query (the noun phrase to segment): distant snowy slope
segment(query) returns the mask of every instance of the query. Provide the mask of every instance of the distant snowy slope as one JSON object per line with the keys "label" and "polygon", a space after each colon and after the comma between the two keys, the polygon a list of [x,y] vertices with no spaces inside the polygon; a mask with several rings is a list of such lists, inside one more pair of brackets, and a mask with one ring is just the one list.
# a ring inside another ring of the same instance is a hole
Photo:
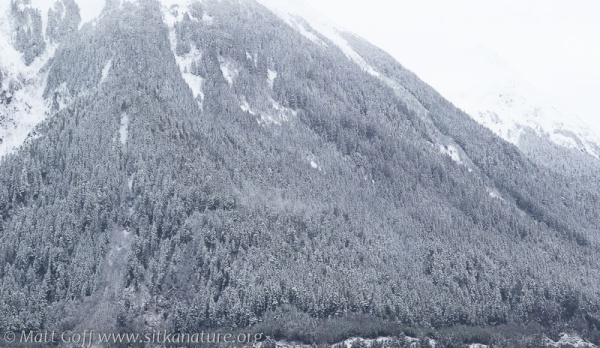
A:
{"label": "distant snowy slope", "polygon": [[540,137],[560,146],[586,153],[596,158],[600,158],[600,133],[569,112],[558,108],[554,102],[537,91],[503,60],[495,54],[481,45],[459,47],[441,47],[439,52],[445,52],[444,57],[435,62],[428,62],[429,70],[420,75],[443,95],[482,124],[504,139],[520,147],[523,134],[533,131]]}

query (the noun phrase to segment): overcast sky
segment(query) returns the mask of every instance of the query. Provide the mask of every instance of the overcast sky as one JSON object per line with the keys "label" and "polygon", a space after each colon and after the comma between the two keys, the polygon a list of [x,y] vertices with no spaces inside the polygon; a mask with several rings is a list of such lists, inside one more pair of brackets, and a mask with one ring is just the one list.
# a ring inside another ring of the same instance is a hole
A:
{"label": "overcast sky", "polygon": [[589,123],[600,126],[600,0],[574,0],[568,1],[546,0],[446,0],[408,0],[397,1],[375,0],[364,1],[344,0],[306,0],[314,9],[323,14],[339,26],[356,33],[390,53],[402,63],[432,85],[448,83],[443,75],[435,72],[449,69],[448,57],[461,54],[450,51],[480,44],[499,56],[520,75],[537,89],[554,100],[559,108],[567,113],[574,112]]}

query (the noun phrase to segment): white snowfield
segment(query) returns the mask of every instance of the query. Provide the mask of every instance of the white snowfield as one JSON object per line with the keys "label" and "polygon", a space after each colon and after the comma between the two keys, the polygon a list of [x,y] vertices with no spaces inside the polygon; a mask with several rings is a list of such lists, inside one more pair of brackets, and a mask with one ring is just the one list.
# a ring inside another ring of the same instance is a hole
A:
{"label": "white snowfield", "polygon": [[102,75],[100,83],[103,83],[107,78],[109,73],[112,66],[112,59],[111,59],[109,60],[108,60],[104,67],[102,71]]}
{"label": "white snowfield", "polygon": [[129,131],[129,118],[127,114],[123,112],[120,119],[119,138],[122,145],[126,145],[127,143]]}

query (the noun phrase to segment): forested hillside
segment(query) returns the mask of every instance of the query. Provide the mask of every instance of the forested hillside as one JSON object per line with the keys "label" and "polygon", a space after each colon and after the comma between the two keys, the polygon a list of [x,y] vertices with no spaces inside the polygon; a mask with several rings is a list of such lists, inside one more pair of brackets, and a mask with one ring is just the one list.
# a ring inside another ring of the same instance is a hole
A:
{"label": "forested hillside", "polygon": [[[97,22],[66,34],[49,65],[44,97],[53,102],[50,118],[36,126],[35,135],[17,152],[1,159],[0,170],[0,330],[40,329],[141,331],[162,328],[186,333],[203,329],[249,328],[283,338],[330,344],[353,335],[379,335],[404,327],[444,329],[450,327],[535,327],[539,332],[573,328],[589,339],[600,340],[600,265],[599,261],[600,191],[597,186],[536,164],[517,149],[471,119],[394,60],[358,38],[344,35],[349,44],[378,74],[364,70],[331,41],[306,25],[304,35],[255,1],[206,0],[187,6],[166,7],[153,0],[110,2]],[[378,331],[356,323],[372,322],[384,329]],[[315,334],[319,325],[338,335]]]}

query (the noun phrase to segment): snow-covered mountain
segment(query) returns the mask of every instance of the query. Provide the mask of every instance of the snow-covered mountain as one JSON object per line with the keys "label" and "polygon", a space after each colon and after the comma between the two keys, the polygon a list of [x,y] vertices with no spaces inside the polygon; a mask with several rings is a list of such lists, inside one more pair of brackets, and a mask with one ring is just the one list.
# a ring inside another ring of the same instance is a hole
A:
{"label": "snow-covered mountain", "polygon": [[[235,328],[241,332],[261,332],[278,340],[315,344],[341,342],[353,337],[397,336],[405,332],[398,324],[416,328],[453,328],[462,335],[461,343],[491,344],[496,332],[512,340],[511,326],[533,328],[523,337],[569,326],[591,341],[600,321],[600,294],[598,185],[532,163],[521,151],[482,126],[386,53],[361,38],[336,30],[293,1],[207,0],[200,1],[108,0],[103,11],[93,13],[74,0],[61,0],[55,4],[19,0],[3,6],[2,119],[4,146],[0,173],[0,329],[115,332],[149,332],[164,328],[178,332]],[[453,346],[455,334],[442,332],[435,340],[440,348]],[[420,330],[409,336],[426,338]]]}
{"label": "snow-covered mountain", "polygon": [[[445,42],[439,41],[440,47],[422,49],[422,61],[420,75],[446,98],[503,139],[519,147],[529,154],[538,150],[532,150],[531,137],[538,137],[535,141],[546,142],[600,159],[600,128],[587,124],[576,115],[563,106],[559,106],[552,100],[534,87],[505,61],[494,52],[483,45],[468,44],[456,39],[450,39]],[[304,36],[321,45],[326,45],[317,34],[328,39],[344,51],[348,58],[360,65],[364,70],[383,79],[387,79],[370,65],[350,47],[340,34],[352,28],[336,27],[326,18],[313,10],[309,5],[297,0],[259,0],[262,4],[270,8]],[[401,63],[403,57],[397,57]]]}
{"label": "snow-covered mountain", "polygon": [[[51,93],[46,92],[46,74],[58,44],[52,36],[52,30],[48,28],[48,23],[52,21],[52,12],[59,13],[60,22],[64,20],[67,4],[76,9],[79,29],[86,23],[94,23],[104,10],[121,9],[125,3],[139,4],[138,0],[100,0],[96,1],[74,0],[13,0],[15,4],[14,9],[9,2],[4,2],[0,8],[0,18],[2,25],[0,32],[0,46],[7,48],[0,58],[0,68],[2,88],[0,103],[0,158],[16,150],[30,137],[35,136],[34,127],[54,111],[64,108],[71,97],[65,90],[65,86]],[[258,0],[258,2],[280,17],[284,22],[315,43],[325,48],[331,43],[338,48],[364,71],[380,79],[395,90],[417,114],[424,115],[426,111],[416,98],[400,85],[383,75],[365,61],[327,20],[300,0]],[[164,21],[170,31],[171,47],[180,67],[183,78],[187,82],[201,107],[204,97],[202,90],[203,79],[196,74],[190,73],[193,63],[200,61],[201,53],[196,47],[184,54],[178,54],[175,33],[175,26],[183,21],[184,16],[210,24],[212,17],[207,13],[198,14],[200,18],[194,18],[194,11],[190,9],[190,4],[199,1],[183,0],[159,0],[163,14]],[[31,30],[39,39],[41,48],[32,58],[28,59],[25,52],[19,52],[15,47],[18,43],[14,33],[18,25],[14,19],[14,14],[28,11],[41,25]],[[235,68],[223,62],[221,71],[231,79],[236,74]],[[277,71],[272,71],[269,78],[271,85],[276,77]],[[246,102],[242,101],[241,108],[250,110]],[[110,68],[108,64],[103,71],[103,79]],[[439,144],[443,147],[453,144]],[[53,95],[50,101],[47,95]],[[267,120],[274,119],[268,115]]]}
{"label": "snow-covered mountain", "polygon": [[[523,140],[525,134],[529,136],[533,135],[565,148],[576,150],[600,159],[600,134],[573,115],[560,110],[532,87],[499,57],[481,45],[454,50],[449,50],[443,61],[426,73],[425,78],[447,98],[482,124],[504,139],[526,150]],[[0,56],[0,82],[2,86],[0,97],[0,158],[18,148],[32,133],[33,128],[50,113],[52,104],[65,105],[69,97],[60,92],[53,102],[43,98],[45,87],[45,73],[56,49],[58,39],[51,37],[56,30],[48,29],[48,23],[56,25],[63,21],[70,4],[77,4],[78,29],[100,17],[106,1],[62,0],[16,0],[15,4],[17,13],[30,13],[24,17],[30,25],[36,23],[30,19],[38,17],[41,22],[40,28],[31,28],[41,39],[33,58],[25,57],[32,52],[19,52],[15,30],[18,25],[10,14],[12,1],[0,3],[0,45],[5,48]],[[417,113],[424,115],[426,111],[415,98],[402,87],[382,74],[364,60],[326,19],[300,0],[258,0],[304,36],[322,47],[333,44],[343,51],[347,58],[359,65],[365,71],[389,85],[408,102]],[[190,14],[189,8],[190,0],[160,0],[165,21],[171,31],[172,46],[183,76],[189,84],[201,105],[203,101],[202,82],[200,77],[189,72],[192,63],[200,57],[198,49],[179,56],[175,51],[174,25],[182,20],[185,13]],[[106,4],[108,8],[114,7],[121,8],[125,2],[137,3],[137,0],[109,0]],[[205,12],[199,19],[208,23],[213,19]]]}
{"label": "snow-covered mountain", "polygon": [[[545,163],[551,158],[560,157],[559,163],[577,161],[580,154],[588,155],[600,160],[600,129],[591,127],[575,115],[559,108],[552,100],[537,90],[496,54],[482,45],[468,45],[457,49],[449,47],[458,43],[451,41],[445,49],[446,54],[434,64],[430,65],[432,69],[425,74],[426,81],[430,82],[441,94],[497,135],[518,147],[538,162]],[[371,65],[359,54],[350,45],[344,38],[345,29],[336,27],[325,17],[321,15],[301,0],[259,0],[260,3],[268,8],[301,34],[318,45],[325,47],[331,44],[342,50],[348,59],[360,66],[362,70],[378,78],[392,88],[411,106],[414,111],[423,116],[428,113],[411,93]],[[555,154],[556,150],[568,152],[574,150],[566,159]],[[452,157],[457,163],[461,163],[459,149]],[[455,148],[455,144],[440,144],[442,148]]]}
{"label": "snow-covered mountain", "polygon": [[587,124],[575,115],[557,106],[555,102],[536,89],[499,56],[484,46],[463,44],[453,41],[439,50],[445,52],[443,59],[438,59],[435,63],[429,64],[431,68],[422,76],[452,102],[482,124],[504,139],[523,149],[527,146],[523,141],[526,136],[534,135],[564,148],[571,149],[590,155],[597,159],[600,158],[600,132]]}

